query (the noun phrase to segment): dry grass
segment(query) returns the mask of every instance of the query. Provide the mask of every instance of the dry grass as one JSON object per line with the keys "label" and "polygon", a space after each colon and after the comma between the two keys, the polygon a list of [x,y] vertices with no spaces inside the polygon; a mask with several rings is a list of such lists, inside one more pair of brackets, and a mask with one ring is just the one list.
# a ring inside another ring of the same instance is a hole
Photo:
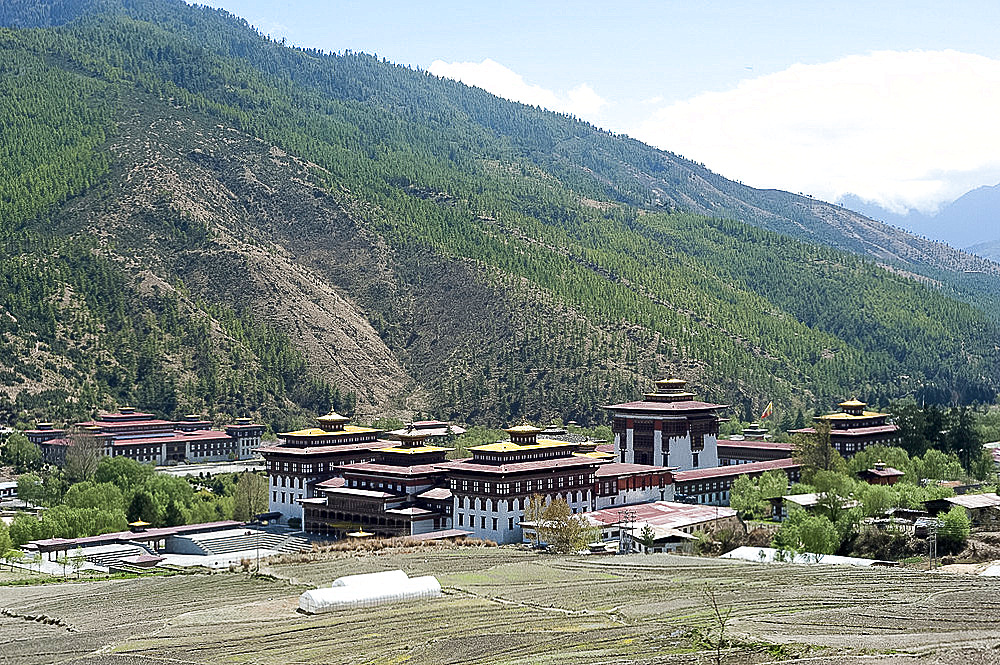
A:
{"label": "dry grass", "polygon": [[[721,663],[760,663],[808,657],[811,663],[922,663],[989,662],[1000,639],[1000,579],[902,570],[764,564],[661,555],[590,558],[551,556],[518,549],[481,546],[409,546],[366,552],[334,550],[308,553],[309,562],[269,559],[263,578],[229,573],[0,589],[0,605],[16,615],[58,618],[64,627],[0,616],[4,665],[31,665],[44,662],[121,663],[163,661],[194,663],[422,663],[468,665],[476,663],[705,663],[703,636],[712,625],[704,589],[714,589],[720,608],[733,610]],[[412,575],[437,574],[446,595],[435,601],[304,616],[295,612],[298,593],[341,576],[399,568]]]}

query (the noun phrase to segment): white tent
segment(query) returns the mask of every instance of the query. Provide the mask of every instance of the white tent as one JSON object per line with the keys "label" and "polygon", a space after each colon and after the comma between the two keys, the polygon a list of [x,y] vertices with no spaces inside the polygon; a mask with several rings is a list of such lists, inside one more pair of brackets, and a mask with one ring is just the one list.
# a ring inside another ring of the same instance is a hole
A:
{"label": "white tent", "polygon": [[401,570],[341,577],[335,580],[331,587],[320,588],[304,592],[299,598],[299,609],[305,613],[314,614],[345,608],[369,607],[384,604],[437,597],[441,595],[441,586],[434,576],[410,578]]}

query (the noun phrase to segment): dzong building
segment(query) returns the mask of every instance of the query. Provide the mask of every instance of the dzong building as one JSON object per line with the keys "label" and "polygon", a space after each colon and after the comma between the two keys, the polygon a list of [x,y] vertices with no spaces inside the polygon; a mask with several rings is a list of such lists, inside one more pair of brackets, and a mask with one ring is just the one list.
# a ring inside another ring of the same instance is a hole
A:
{"label": "dzong building", "polygon": [[[889,446],[899,445],[900,437],[898,426],[886,422],[890,414],[866,410],[867,404],[856,399],[852,399],[839,404],[840,412],[817,416],[816,420],[828,423],[830,427],[830,441],[833,448],[845,458],[849,458],[870,446],[878,444]],[[789,432],[812,436],[816,434],[815,426]]]}
{"label": "dzong building", "polygon": [[695,400],[695,395],[685,390],[686,382],[680,379],[671,378],[657,381],[655,391],[645,394],[643,399],[604,407],[612,415],[615,449],[620,462],[669,467],[681,470],[719,466],[717,440],[719,429],[719,412],[728,406]]}

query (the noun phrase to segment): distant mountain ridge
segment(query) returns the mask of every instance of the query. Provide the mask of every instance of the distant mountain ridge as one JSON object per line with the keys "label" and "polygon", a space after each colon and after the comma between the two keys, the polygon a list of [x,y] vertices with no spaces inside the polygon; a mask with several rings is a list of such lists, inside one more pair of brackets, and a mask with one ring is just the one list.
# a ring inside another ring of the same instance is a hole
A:
{"label": "distant mountain ridge", "polygon": [[992,260],[1000,259],[1000,252],[997,248],[1000,243],[1000,184],[991,186],[982,186],[970,191],[943,207],[934,214],[927,214],[912,210],[905,214],[892,213],[874,204],[866,202],[852,195],[844,198],[841,203],[846,207],[871,217],[902,228],[912,233],[940,241]]}
{"label": "distant mountain ridge", "polygon": [[[600,404],[638,394],[656,376],[673,373],[690,379],[704,397],[732,403],[747,418],[766,402],[822,408],[849,395],[879,402],[905,395],[946,402],[993,401],[999,381],[1000,266],[810,198],[736,184],[690,161],[557,114],[499,99],[483,91],[360,54],[331,55],[274,44],[225,12],[172,0],[101,0],[40,3],[23,0],[0,7],[0,48],[0,121],[18,130],[0,136],[0,235],[10,263],[0,262],[0,282],[17,285],[0,302],[0,332],[16,365],[4,379],[10,414],[41,413],[82,390],[90,402],[130,401],[168,413],[204,409],[226,414],[259,407],[240,399],[251,384],[275,427],[281,410],[301,413],[356,401],[362,415],[424,413],[495,425],[521,418],[596,421]],[[115,307],[103,305],[108,293],[73,281],[73,264],[42,278],[29,268],[62,259],[62,243],[73,243],[78,259],[99,262],[92,275],[115,275]],[[126,319],[149,327],[144,334],[113,336]]]}

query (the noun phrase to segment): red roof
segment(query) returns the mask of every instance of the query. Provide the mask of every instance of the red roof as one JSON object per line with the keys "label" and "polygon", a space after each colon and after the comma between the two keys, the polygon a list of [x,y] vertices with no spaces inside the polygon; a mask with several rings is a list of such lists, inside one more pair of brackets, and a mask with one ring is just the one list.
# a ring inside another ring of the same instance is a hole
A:
{"label": "red roof", "polygon": [[794,447],[792,443],[788,443],[754,440],[739,440],[719,439],[717,443],[719,448],[725,447],[729,447],[745,449],[778,450],[792,451]]}
{"label": "red roof", "polygon": [[615,411],[649,411],[678,412],[682,413],[689,412],[712,411],[728,408],[729,405],[717,404],[691,400],[671,402],[663,402],[639,400],[625,403],[603,406],[604,409]]}
{"label": "red roof", "polygon": [[439,474],[445,471],[432,464],[425,464],[406,466],[400,466],[367,462],[349,464],[338,467],[344,473],[355,471],[370,473],[389,475],[400,475],[407,476],[433,474]]}
{"label": "red roof", "polygon": [[781,459],[700,469],[681,471],[674,474],[674,483],[679,483],[698,480],[731,477],[754,473],[759,473],[779,469],[783,470],[799,468],[800,464],[792,458],[783,458]]}
{"label": "red roof", "polygon": [[[842,436],[863,436],[881,433],[892,433],[898,431],[898,426],[891,424],[886,425],[854,428],[850,429],[841,429],[835,428],[831,429],[831,437]],[[810,434],[815,433],[815,429],[812,427],[802,429],[793,430],[789,433],[799,433]]]}
{"label": "red roof", "polygon": [[598,467],[595,474],[597,478],[652,474],[671,473],[674,469],[672,468],[648,465],[616,462],[603,464]]}
{"label": "red roof", "polygon": [[616,453],[616,449],[615,444],[611,443],[601,444],[595,446],[595,451],[600,452],[612,453]]}
{"label": "red roof", "polygon": [[425,491],[417,495],[417,498],[429,500],[449,500],[453,497],[451,490],[447,488],[440,487],[438,488],[433,488]]}
{"label": "red roof", "polygon": [[880,477],[889,477],[904,476],[905,473],[897,469],[890,467],[886,467],[882,469],[873,468],[867,469],[862,473]]}
{"label": "red roof", "polygon": [[285,445],[267,446],[256,449],[260,453],[281,453],[295,455],[312,455],[330,453],[383,449],[394,442],[378,441],[356,443],[324,446],[299,446]]}
{"label": "red roof", "polygon": [[498,475],[539,471],[563,468],[586,467],[593,468],[599,466],[600,462],[594,459],[576,456],[543,460],[528,461],[506,464],[495,464],[454,461],[436,464],[441,469]]}
{"label": "red roof", "polygon": [[[138,426],[161,426],[166,425],[171,426],[181,424],[186,421],[172,421],[150,418],[146,419],[117,421],[106,421],[102,420],[78,422],[77,427],[97,427],[110,430],[125,427],[132,428]],[[196,423],[187,423],[190,424],[198,424]]]}
{"label": "red roof", "polygon": [[139,532],[128,531],[108,533],[99,535],[71,539],[53,538],[32,541],[28,544],[44,547],[57,545],[82,546],[100,543],[112,543],[117,542],[157,540],[173,535],[218,530],[244,525],[242,522],[227,520],[215,522],[147,529]]}
{"label": "red roof", "polygon": [[40,443],[39,445],[45,446],[50,445],[64,446],[68,446],[72,445],[72,440],[65,438],[55,438]]}
{"label": "red roof", "polygon": [[[655,526],[678,528],[716,519],[735,516],[736,511],[728,507],[678,503],[662,501],[627,506],[628,511],[636,524],[646,523]],[[617,524],[623,520],[623,508],[619,506],[583,513],[593,523],[606,524]]]}
{"label": "red roof", "polygon": [[154,444],[186,442],[197,442],[227,440],[232,440],[231,436],[224,432],[213,430],[198,430],[190,432],[175,432],[167,433],[162,436],[117,437],[113,439],[112,445],[117,447],[124,446],[136,446]]}
{"label": "red roof", "polygon": [[400,499],[401,497],[388,492],[356,488],[340,487],[334,487],[330,488],[325,488],[324,491],[327,495],[342,495],[382,499],[393,498]]}
{"label": "red roof", "polygon": [[338,487],[342,487],[346,485],[346,480],[342,477],[337,476],[328,479],[321,482],[315,483],[314,487],[318,489],[325,489]]}

